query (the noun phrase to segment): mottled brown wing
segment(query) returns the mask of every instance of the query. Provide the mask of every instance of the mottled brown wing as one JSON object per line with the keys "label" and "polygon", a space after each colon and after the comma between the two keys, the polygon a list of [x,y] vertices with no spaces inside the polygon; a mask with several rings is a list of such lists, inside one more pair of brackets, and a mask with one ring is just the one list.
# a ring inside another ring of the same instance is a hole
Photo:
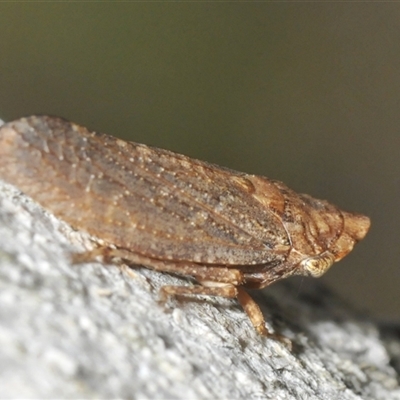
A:
{"label": "mottled brown wing", "polygon": [[[222,168],[167,151],[120,140],[107,135],[90,132],[85,128],[55,117],[33,116],[5,124],[0,130],[0,178],[18,187],[46,208],[76,228],[87,232],[109,243],[149,257],[168,260],[224,265],[242,265],[282,262],[289,250],[289,241],[281,220],[268,204],[274,201],[276,210],[281,207],[278,193],[260,193],[256,183],[258,178]],[[262,183],[269,186],[267,179]]]}

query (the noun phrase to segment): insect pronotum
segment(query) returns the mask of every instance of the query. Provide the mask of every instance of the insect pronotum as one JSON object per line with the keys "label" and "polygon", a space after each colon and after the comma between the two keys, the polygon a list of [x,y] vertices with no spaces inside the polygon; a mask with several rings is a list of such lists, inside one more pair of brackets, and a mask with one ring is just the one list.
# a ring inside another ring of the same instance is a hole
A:
{"label": "insect pronotum", "polygon": [[56,117],[32,116],[4,124],[0,129],[0,178],[16,186],[44,207],[74,227],[102,240],[103,246],[82,256],[83,260],[92,260],[100,254],[109,258],[117,257],[155,270],[189,276],[197,280],[198,286],[166,286],[162,288],[163,295],[207,295],[237,298],[257,331],[270,337],[260,308],[244,289],[261,289],[280,279],[293,275],[322,276],[334,262],[340,260],[351,251],[355,243],[364,238],[371,224],[368,217],[343,211],[326,201],[315,199],[308,195],[296,193],[280,182],[227,169],[168,151],[118,139],[101,133],[90,132],[86,128]]}

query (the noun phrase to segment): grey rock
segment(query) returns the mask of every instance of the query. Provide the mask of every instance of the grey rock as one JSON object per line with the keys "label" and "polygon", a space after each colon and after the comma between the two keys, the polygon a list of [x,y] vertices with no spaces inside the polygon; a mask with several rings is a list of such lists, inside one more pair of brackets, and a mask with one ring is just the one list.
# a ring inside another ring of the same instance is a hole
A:
{"label": "grey rock", "polygon": [[93,240],[84,233],[76,231],[44,210],[12,186],[0,182],[0,398],[69,398],[196,399],[383,399],[400,399],[399,376],[393,356],[400,347],[399,336],[394,334],[384,340],[376,323],[353,309],[332,293],[317,280],[307,279],[280,282],[263,291],[253,293],[262,308],[270,327],[290,338],[294,345],[292,352],[279,342],[258,336],[244,313],[235,300],[201,297],[192,301],[172,300],[165,305],[159,302],[158,289],[165,284],[190,284],[189,280],[137,267],[96,263],[73,265],[70,255],[93,247]]}

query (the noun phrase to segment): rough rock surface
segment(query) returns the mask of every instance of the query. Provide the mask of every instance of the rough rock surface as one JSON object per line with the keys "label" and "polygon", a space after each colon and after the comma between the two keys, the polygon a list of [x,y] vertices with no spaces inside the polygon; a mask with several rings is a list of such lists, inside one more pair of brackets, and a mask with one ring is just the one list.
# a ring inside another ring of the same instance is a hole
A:
{"label": "rough rock surface", "polygon": [[400,345],[399,332],[393,329],[384,336],[376,324],[358,313],[330,292],[317,280],[305,279],[301,282],[295,279],[280,282],[263,291],[254,293],[271,327],[292,339],[294,347],[291,352],[279,342],[258,336],[236,301],[203,297],[194,301],[171,300],[166,306],[158,302],[158,289],[165,284],[189,284],[187,280],[138,267],[131,268],[95,263],[74,266],[69,259],[71,254],[91,247],[90,238],[58,220],[13,187],[0,182],[0,398],[115,398],[154,399],[370,399],[400,399],[399,374]]}

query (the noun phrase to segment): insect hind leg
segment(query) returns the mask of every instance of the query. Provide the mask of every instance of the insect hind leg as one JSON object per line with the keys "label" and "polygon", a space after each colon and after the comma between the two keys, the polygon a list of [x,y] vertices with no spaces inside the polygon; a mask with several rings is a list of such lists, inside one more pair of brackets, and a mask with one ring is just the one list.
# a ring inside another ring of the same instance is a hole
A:
{"label": "insect hind leg", "polygon": [[81,253],[72,254],[72,262],[76,264],[97,261],[99,257],[104,261],[111,261],[117,258],[123,260],[131,265],[138,265],[158,271],[183,276],[191,276],[200,281],[208,281],[226,283],[235,286],[241,285],[244,279],[242,272],[237,269],[220,266],[203,265],[190,262],[183,261],[161,260],[148,257],[128,250],[108,247],[100,247],[93,250]]}
{"label": "insect hind leg", "polygon": [[73,262],[80,263],[94,261],[100,256],[105,260],[111,260],[115,258],[119,258],[133,264],[142,265],[147,268],[163,272],[176,274],[186,276],[192,276],[201,284],[189,286],[173,286],[169,285],[163,286],[160,290],[160,296],[162,301],[166,301],[170,296],[185,296],[190,297],[198,295],[212,296],[228,298],[236,298],[248,316],[253,326],[259,334],[268,337],[278,340],[284,343],[287,347],[291,348],[291,344],[290,340],[280,335],[271,333],[265,326],[265,320],[260,308],[254,300],[241,286],[244,280],[243,274],[240,270],[223,266],[218,266],[200,265],[188,262],[177,262],[165,260],[157,260],[123,249],[117,249],[106,247],[101,247],[91,251],[79,254],[73,256]]}

